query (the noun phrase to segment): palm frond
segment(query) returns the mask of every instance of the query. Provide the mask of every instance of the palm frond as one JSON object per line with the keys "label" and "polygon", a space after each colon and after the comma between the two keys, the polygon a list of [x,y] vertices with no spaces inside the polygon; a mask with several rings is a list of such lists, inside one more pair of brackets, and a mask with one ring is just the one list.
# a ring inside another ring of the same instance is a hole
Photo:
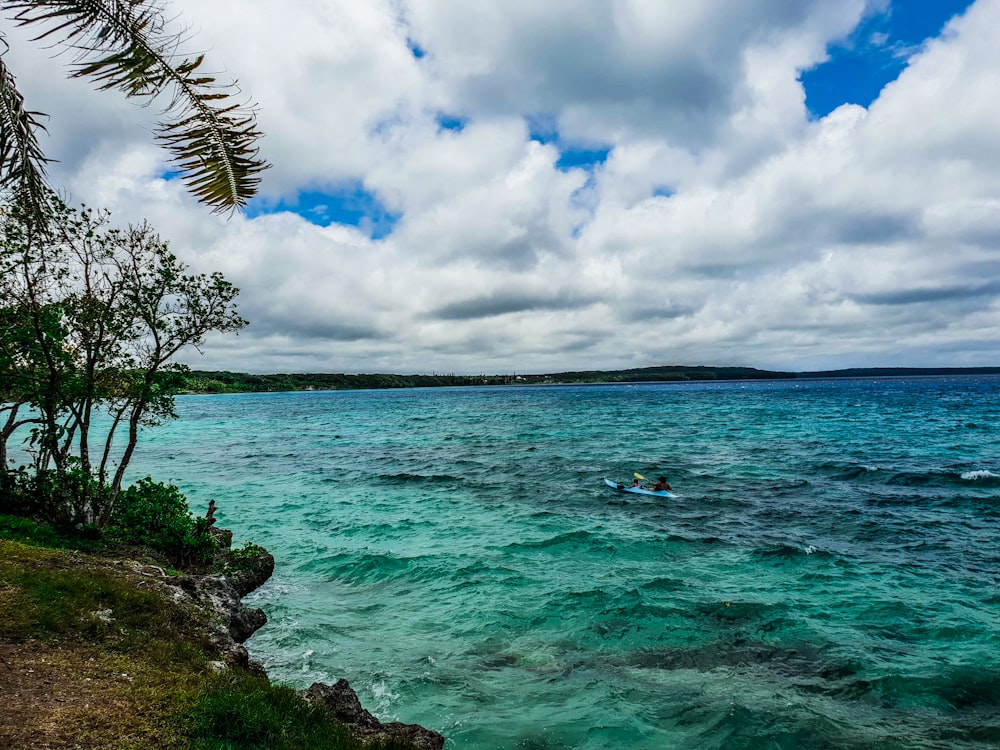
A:
{"label": "palm frond", "polygon": [[69,46],[75,53],[73,76],[93,79],[101,90],[117,88],[128,97],[151,100],[164,93],[171,96],[158,125],[157,139],[167,148],[192,194],[218,212],[241,208],[257,190],[261,173],[270,166],[261,158],[256,144],[262,134],[257,127],[254,106],[233,102],[239,91],[235,81],[219,85],[214,76],[199,72],[204,60],[202,55],[184,55],[178,51],[183,40],[179,34],[167,32],[163,8],[160,0],[0,0],[0,7],[12,12],[14,20],[21,26],[37,24],[46,28],[35,39]]}
{"label": "palm frond", "polygon": [[46,214],[44,208],[52,193],[46,182],[46,165],[50,160],[46,158],[38,142],[37,133],[46,129],[39,119],[44,115],[26,109],[23,97],[17,87],[15,78],[0,55],[0,190],[25,209],[27,215],[40,219]]}

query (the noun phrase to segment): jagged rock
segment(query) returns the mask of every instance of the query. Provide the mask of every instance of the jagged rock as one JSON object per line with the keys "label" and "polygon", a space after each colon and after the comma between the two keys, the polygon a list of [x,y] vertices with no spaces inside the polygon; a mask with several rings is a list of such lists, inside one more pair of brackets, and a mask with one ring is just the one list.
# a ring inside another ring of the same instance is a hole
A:
{"label": "jagged rock", "polygon": [[220,555],[220,561],[225,575],[240,596],[245,596],[260,586],[270,578],[274,571],[275,561],[273,556],[265,548],[255,545],[249,544],[240,549],[223,551]]}
{"label": "jagged rock", "polygon": [[[251,609],[242,605],[242,597],[262,585],[274,572],[274,557],[262,547],[250,544],[238,550],[228,549],[232,533],[212,527],[211,531],[224,545],[216,560],[224,572],[204,575],[171,576],[157,566],[130,564],[134,571],[175,601],[197,609],[210,616],[198,618],[206,623],[205,637],[221,658],[215,664],[241,667],[261,677],[268,678],[264,668],[250,657],[243,643],[268,621],[262,609]],[[420,750],[442,750],[445,740],[443,736],[419,725],[396,722],[383,723],[362,706],[357,695],[346,680],[341,679],[333,686],[317,682],[301,694],[307,699],[323,705],[358,737],[366,740],[382,738],[402,738]]]}
{"label": "jagged rock", "polygon": [[337,720],[347,725],[356,736],[363,740],[398,738],[404,739],[420,750],[442,750],[445,740],[442,735],[415,724],[404,724],[400,722],[383,723],[363,707],[356,693],[345,679],[339,679],[335,685],[316,683],[301,693],[306,699],[326,707]]}
{"label": "jagged rock", "polygon": [[240,595],[224,575],[220,574],[161,577],[157,583],[173,600],[196,608],[208,614],[205,637],[227,663],[249,669],[258,674],[263,674],[263,668],[251,659],[243,643],[267,621],[265,613],[259,609],[250,609],[243,606]]}
{"label": "jagged rock", "polygon": [[267,618],[262,609],[253,609],[242,607],[229,623],[229,632],[235,642],[242,644],[254,633],[266,624]]}

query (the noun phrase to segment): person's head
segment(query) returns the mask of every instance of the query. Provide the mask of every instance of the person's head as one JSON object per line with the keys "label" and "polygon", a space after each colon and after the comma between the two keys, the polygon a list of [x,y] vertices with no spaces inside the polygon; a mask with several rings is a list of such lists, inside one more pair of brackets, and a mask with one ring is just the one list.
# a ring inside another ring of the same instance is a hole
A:
{"label": "person's head", "polygon": [[666,483],[666,479],[664,476],[660,476],[659,478],[658,476],[658,482],[662,483]]}

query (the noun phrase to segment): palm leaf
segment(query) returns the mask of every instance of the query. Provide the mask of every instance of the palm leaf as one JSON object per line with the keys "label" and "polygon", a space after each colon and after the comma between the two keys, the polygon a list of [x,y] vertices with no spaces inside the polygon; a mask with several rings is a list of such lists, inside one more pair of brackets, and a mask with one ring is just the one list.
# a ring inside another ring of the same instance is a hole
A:
{"label": "palm leaf", "polygon": [[0,190],[11,197],[14,203],[25,208],[28,216],[41,217],[45,214],[44,208],[52,194],[46,182],[46,165],[50,160],[45,157],[37,139],[37,132],[46,130],[39,120],[42,114],[25,109],[23,97],[17,88],[15,79],[0,55]]}
{"label": "palm leaf", "polygon": [[13,14],[13,18],[21,27],[37,23],[46,29],[34,39],[53,42],[71,48],[75,53],[73,76],[93,79],[101,90],[119,88],[126,96],[151,100],[166,93],[170,98],[157,127],[157,139],[167,148],[191,193],[218,212],[241,208],[257,190],[261,173],[270,166],[260,156],[256,143],[262,134],[257,128],[254,106],[233,102],[239,91],[235,81],[218,85],[214,76],[199,72],[204,56],[179,54],[182,36],[166,32],[163,5],[157,0],[0,0],[0,6]]}

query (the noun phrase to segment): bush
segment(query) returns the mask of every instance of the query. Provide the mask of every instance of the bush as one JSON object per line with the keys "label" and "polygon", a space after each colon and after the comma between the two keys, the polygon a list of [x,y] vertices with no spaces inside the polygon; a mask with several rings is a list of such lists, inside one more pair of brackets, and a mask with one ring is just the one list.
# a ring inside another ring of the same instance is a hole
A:
{"label": "bush", "polygon": [[217,546],[209,531],[209,526],[205,518],[194,518],[190,513],[186,499],[176,486],[155,482],[149,476],[119,493],[111,518],[109,533],[122,542],[138,544],[162,553],[174,564],[180,567],[207,563],[212,560]]}
{"label": "bush", "polygon": [[23,468],[18,470],[0,470],[0,514],[5,514],[22,516],[27,515],[25,505],[24,490],[27,480],[26,473]]}
{"label": "bush", "polygon": [[32,518],[51,524],[63,531],[84,529],[93,525],[110,500],[110,490],[76,464],[63,471],[45,470],[32,474],[22,469],[0,472],[0,513]]}

